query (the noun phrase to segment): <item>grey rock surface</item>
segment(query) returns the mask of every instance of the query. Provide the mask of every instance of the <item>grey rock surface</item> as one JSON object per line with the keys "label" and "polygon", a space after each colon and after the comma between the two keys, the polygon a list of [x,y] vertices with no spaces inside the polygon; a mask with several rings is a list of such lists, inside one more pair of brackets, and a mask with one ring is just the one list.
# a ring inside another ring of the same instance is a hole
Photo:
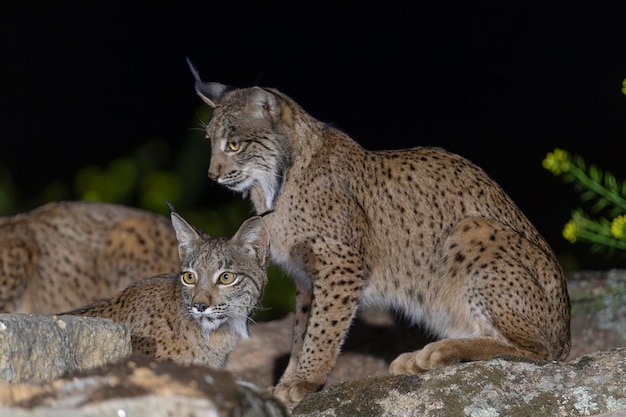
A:
{"label": "grey rock surface", "polygon": [[0,314],[0,380],[15,383],[47,381],[58,377],[66,372],[91,368],[118,361],[131,354],[130,333],[126,325],[108,320],[67,316],[38,316],[22,314]]}
{"label": "grey rock surface", "polygon": [[[340,357],[323,390],[302,402],[293,412],[300,416],[414,415],[419,416],[531,416],[536,415],[626,417],[626,354],[624,349],[610,349],[626,345],[626,270],[575,273],[567,278],[572,304],[572,350],[569,363],[540,362],[517,358],[496,358],[487,362],[467,363],[430,371],[421,375],[396,377],[388,376],[388,363],[401,353],[418,349],[430,341],[419,329],[396,319],[386,311],[365,309],[351,330]],[[61,379],[42,385],[0,385],[0,415],[31,416],[169,415],[243,415],[253,409],[261,415],[283,415],[273,399],[249,383],[235,383],[229,374],[184,369],[171,365],[133,365],[128,363],[97,369],[94,374],[73,379]],[[23,382],[49,381],[68,371],[87,369],[116,361],[130,354],[129,333],[125,325],[95,318],[13,315],[0,315],[0,381]],[[279,320],[251,325],[251,338],[241,342],[230,357],[226,368],[233,376],[264,388],[275,384],[287,363],[290,350],[292,315]],[[214,394],[221,398],[226,394],[201,385],[212,378],[238,393],[229,408],[215,400]],[[247,396],[252,396],[254,405],[246,406]]]}
{"label": "grey rock surface", "polygon": [[619,270],[615,269],[606,271],[586,271],[578,272],[568,275],[567,279],[572,308],[571,319],[572,341],[572,349],[569,356],[570,359],[576,358],[584,354],[615,347],[626,346],[626,270]]}
{"label": "grey rock surface", "polygon": [[293,417],[358,416],[429,416],[450,417],[466,416],[479,417],[586,416],[602,413],[623,411],[626,406],[626,348],[591,354],[569,363],[544,362],[534,361],[524,358],[504,357],[482,362],[465,363],[433,370],[417,375],[376,377],[336,384],[321,392],[309,396],[293,410]]}
{"label": "grey rock surface", "polygon": [[0,415],[16,417],[126,417],[140,416],[161,417],[169,416],[211,417],[287,417],[286,411],[278,400],[249,383],[236,382],[229,373],[200,366],[181,366],[168,362],[155,362],[142,355],[134,355],[124,361],[90,371],[78,373],[45,384],[14,385],[0,382]]}

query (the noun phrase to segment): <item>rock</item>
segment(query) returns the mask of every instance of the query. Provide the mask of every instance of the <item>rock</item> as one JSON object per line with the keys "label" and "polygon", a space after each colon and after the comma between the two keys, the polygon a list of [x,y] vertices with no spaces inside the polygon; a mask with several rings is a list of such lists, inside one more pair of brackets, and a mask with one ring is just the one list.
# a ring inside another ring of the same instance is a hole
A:
{"label": "rock", "polygon": [[42,385],[25,385],[17,386],[0,382],[0,415],[18,417],[46,417],[149,416],[153,417],[180,416],[286,417],[287,413],[278,400],[248,383],[237,382],[226,372],[199,366],[182,366],[169,362],[155,362],[142,355],[134,355],[125,361],[74,375]]}
{"label": "rock", "polygon": [[593,414],[612,412],[626,408],[626,349],[619,349],[595,353],[569,363],[546,362],[534,361],[526,358],[506,357],[495,358],[488,361],[467,363],[444,367],[413,376],[392,376],[376,377],[336,384],[321,392],[311,395],[299,404],[292,412],[293,417],[358,416],[441,416],[511,417],[522,416],[587,416]]}
{"label": "rock", "polygon": [[65,372],[91,368],[118,361],[131,354],[130,333],[126,325],[108,320],[67,316],[60,317],[52,316],[37,316],[21,314],[0,314],[0,380],[15,383],[47,381],[60,376]]}
{"label": "rock", "polygon": [[[294,411],[300,416],[355,415],[466,415],[470,416],[595,415],[606,417],[626,417],[626,402],[623,388],[626,384],[626,354],[623,349],[605,350],[626,345],[626,271],[613,270],[604,272],[581,272],[567,277],[572,304],[572,358],[581,357],[569,363],[540,362],[517,358],[495,358],[489,361],[463,364],[430,371],[418,376],[396,377],[388,376],[388,365],[399,353],[418,349],[430,341],[419,329],[394,318],[386,311],[364,309],[351,329],[336,366],[329,377],[323,391],[304,400]],[[203,385],[208,374],[225,389],[239,393],[230,410],[236,415],[244,415],[246,395],[250,395],[261,409],[275,407],[275,400],[249,384],[232,382],[232,378],[223,373],[216,376],[205,370],[164,368],[165,364],[137,365],[126,362],[118,373],[115,366],[103,368],[88,376],[59,380],[44,385],[0,386],[1,415],[32,416],[55,415],[111,415],[112,408],[119,407],[112,415],[164,415],[170,411],[175,415],[212,410],[215,416],[227,412],[224,404],[216,402],[226,394]],[[14,315],[0,315],[0,379],[15,382],[51,380],[67,370],[83,369],[118,360],[130,353],[129,335],[125,326],[97,318],[90,318]],[[289,359],[293,315],[279,320],[251,325],[251,338],[241,342],[229,359],[226,369],[239,378],[263,387],[276,384]]]}
{"label": "rock", "polygon": [[571,323],[572,337],[572,349],[568,358],[572,359],[591,352],[608,349],[614,347],[626,346],[626,270],[614,270],[605,271],[583,271],[568,275],[568,289],[572,305]]}

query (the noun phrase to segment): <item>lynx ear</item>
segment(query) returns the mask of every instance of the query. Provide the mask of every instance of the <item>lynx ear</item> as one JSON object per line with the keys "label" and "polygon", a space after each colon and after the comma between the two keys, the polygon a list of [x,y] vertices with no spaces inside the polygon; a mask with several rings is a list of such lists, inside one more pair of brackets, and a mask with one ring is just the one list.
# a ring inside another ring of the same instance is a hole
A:
{"label": "lynx ear", "polygon": [[179,244],[179,255],[182,260],[183,256],[189,246],[198,241],[203,239],[196,229],[183,219],[180,215],[173,211],[171,213],[171,219],[176,235],[177,240]]}
{"label": "lynx ear", "polygon": [[198,71],[189,58],[187,58],[187,62],[194,77],[195,81],[195,89],[198,96],[207,104],[214,109],[222,98],[231,88],[223,84],[212,82],[202,82]]}
{"label": "lynx ear", "polygon": [[242,224],[232,240],[240,245],[255,255],[262,267],[266,266],[268,259],[270,247],[270,237],[269,232],[262,218],[258,216],[256,216],[247,220]]}
{"label": "lynx ear", "polygon": [[268,116],[268,113],[273,119],[281,114],[281,107],[276,96],[271,92],[260,87],[253,87],[249,89],[247,97],[247,109],[253,117],[260,118],[264,118]]}

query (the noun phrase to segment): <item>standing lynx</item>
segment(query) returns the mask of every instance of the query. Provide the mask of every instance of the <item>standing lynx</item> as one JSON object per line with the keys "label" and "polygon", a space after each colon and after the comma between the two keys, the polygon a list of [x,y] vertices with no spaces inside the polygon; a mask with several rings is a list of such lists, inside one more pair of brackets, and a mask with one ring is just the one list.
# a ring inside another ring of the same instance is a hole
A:
{"label": "standing lynx", "polygon": [[112,298],[65,314],[101,317],[127,323],[131,330],[131,342],[133,351],[139,351],[157,359],[169,359],[181,364],[200,364],[218,368],[222,368],[239,339],[248,337],[248,320],[261,300],[267,279],[265,268],[269,254],[269,236],[262,219],[255,217],[245,221],[232,239],[213,238],[196,230],[181,217],[173,212],[172,221],[179,244],[180,274],[170,274],[140,280]]}
{"label": "standing lynx", "polygon": [[272,240],[271,258],[293,275],[298,290],[291,357],[274,393],[291,406],[321,386],[332,367],[360,302],[389,306],[424,326],[440,339],[417,351],[400,355],[390,366],[391,373],[414,373],[461,361],[482,360],[499,354],[510,353],[545,359],[564,359],[570,350],[569,301],[563,272],[548,244],[504,192],[482,170],[463,158],[440,149],[421,147],[398,151],[369,152],[343,133],[313,118],[291,99],[275,89],[256,87],[232,90],[218,83],[202,83],[193,67],[198,95],[215,110],[205,133],[212,143],[209,177],[225,187],[249,196],[258,214],[272,210],[265,218]]}
{"label": "standing lynx", "polygon": [[111,296],[140,278],[178,270],[178,260],[176,238],[170,223],[165,217],[144,211],[114,204],[80,202],[59,202],[48,204],[26,213],[0,219],[0,312],[47,314],[70,309]]}

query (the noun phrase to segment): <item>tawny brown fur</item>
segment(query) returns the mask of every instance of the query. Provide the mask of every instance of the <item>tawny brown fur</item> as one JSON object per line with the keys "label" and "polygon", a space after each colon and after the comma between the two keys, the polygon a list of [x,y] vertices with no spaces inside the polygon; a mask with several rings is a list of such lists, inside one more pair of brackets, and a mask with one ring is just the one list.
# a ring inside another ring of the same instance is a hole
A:
{"label": "tawny brown fur", "polygon": [[[107,318],[128,324],[131,331],[132,349],[146,354],[156,359],[168,359],[180,364],[199,364],[220,368],[224,366],[228,357],[240,339],[248,337],[248,320],[260,302],[267,279],[265,268],[269,251],[269,237],[262,220],[258,217],[247,220],[232,239],[212,238],[195,230],[174,213],[172,218],[180,243],[180,273],[164,275],[140,280],[110,299],[63,314],[80,315]],[[224,285],[218,281],[221,272],[226,272],[238,278],[232,284]],[[196,277],[197,281],[194,285],[183,285],[182,276],[189,273]]]}
{"label": "tawny brown fur", "polygon": [[70,309],[111,296],[141,278],[178,271],[177,243],[171,224],[165,217],[144,211],[113,204],[81,202],[58,202],[45,205],[26,213],[0,219],[0,312],[29,313],[46,314]]}
{"label": "tawny brown fur", "polygon": [[291,406],[322,385],[334,364],[359,303],[374,303],[395,309],[424,326],[440,339],[415,352],[402,355],[389,366],[392,373],[414,373],[464,360],[478,360],[506,353],[545,359],[564,359],[570,350],[569,301],[563,273],[551,248],[506,194],[485,172],[464,158],[439,149],[422,147],[398,151],[368,152],[344,133],[313,118],[291,99],[277,90],[258,87],[230,90],[218,83],[202,83],[197,76],[196,91],[215,110],[206,131],[211,143],[210,177],[227,188],[249,195],[257,213],[272,211],[265,217],[272,241],[272,259],[292,274],[298,289],[291,359],[274,393]]}

